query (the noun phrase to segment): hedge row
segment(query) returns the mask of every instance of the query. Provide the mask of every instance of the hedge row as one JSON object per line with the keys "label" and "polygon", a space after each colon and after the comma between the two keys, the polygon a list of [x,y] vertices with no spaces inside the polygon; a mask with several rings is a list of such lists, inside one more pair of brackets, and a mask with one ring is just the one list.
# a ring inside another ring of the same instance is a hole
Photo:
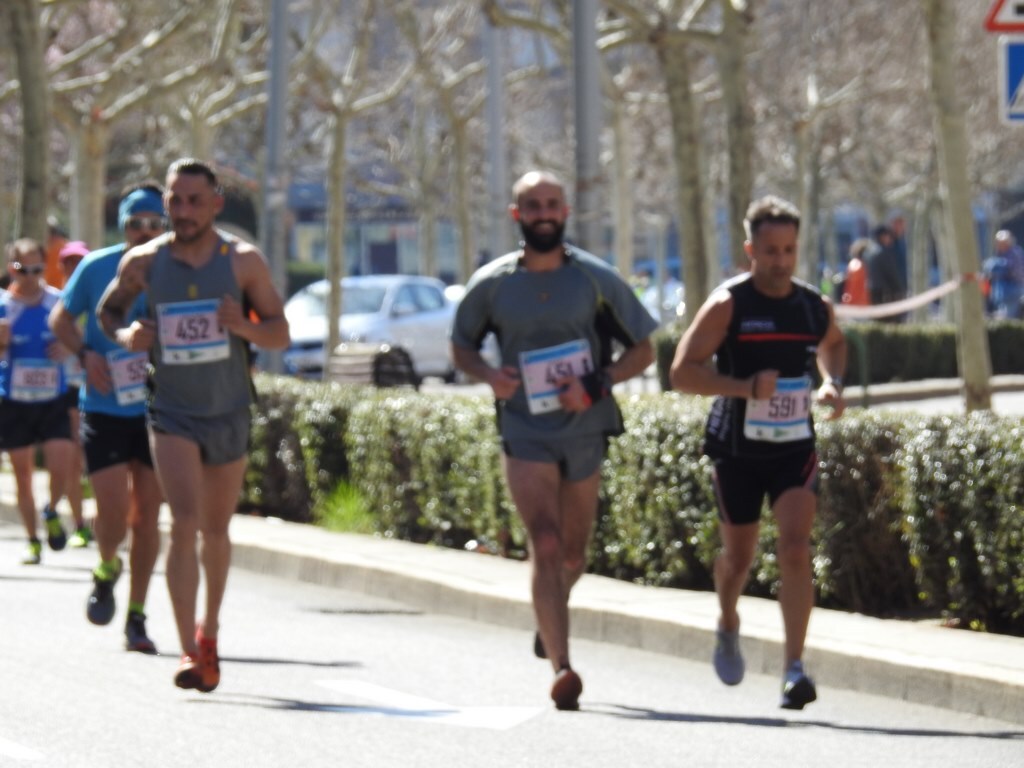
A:
{"label": "hedge row", "polygon": [[[842,324],[849,346],[846,380],[852,384],[873,384],[939,378],[954,378],[958,376],[956,325],[943,323],[905,324],[860,322]],[[1024,372],[1024,321],[1012,320],[989,321],[987,327],[993,375]],[[668,370],[677,344],[682,332],[677,326],[659,332],[656,341],[658,372],[663,391],[668,391]]]}
{"label": "hedge row", "polygon": [[[879,615],[942,614],[968,627],[1024,635],[1024,480],[1019,476],[1024,420],[981,414],[964,417],[932,417],[851,409],[841,420],[820,423],[821,497],[814,535],[814,565],[819,605]],[[317,507],[341,479],[357,487],[375,515],[379,534],[451,547],[473,547],[512,557],[525,557],[525,537],[503,483],[490,398],[318,384],[261,376],[256,380],[261,402],[254,428],[245,502],[259,512],[302,522],[313,521]],[[604,469],[600,512],[594,538],[591,572],[648,584],[695,589],[711,589],[711,565],[718,545],[710,467],[699,451],[708,400],[672,394],[620,397],[628,432],[613,442]],[[774,528],[768,515],[749,593],[771,597],[778,589],[778,572],[773,552]]]}

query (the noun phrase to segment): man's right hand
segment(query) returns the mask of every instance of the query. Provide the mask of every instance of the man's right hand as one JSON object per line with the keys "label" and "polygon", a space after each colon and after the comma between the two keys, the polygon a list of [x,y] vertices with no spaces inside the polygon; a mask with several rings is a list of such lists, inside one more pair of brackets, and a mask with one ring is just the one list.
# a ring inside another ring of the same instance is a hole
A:
{"label": "man's right hand", "polygon": [[495,397],[498,400],[507,400],[512,398],[520,385],[520,379],[518,369],[513,366],[505,366],[499,369],[491,369],[491,373],[487,376],[487,382],[491,387]]}
{"label": "man's right hand", "polygon": [[85,350],[82,360],[87,382],[90,387],[102,395],[108,395],[112,390],[112,382],[108,366],[105,357],[101,354],[93,350]]}
{"label": "man's right hand", "polygon": [[155,322],[147,317],[134,320],[131,325],[117,331],[117,340],[120,345],[132,352],[148,352],[155,342]]}
{"label": "man's right hand", "polygon": [[766,369],[756,372],[752,378],[751,392],[753,399],[766,399],[775,394],[779,371],[774,369]]}

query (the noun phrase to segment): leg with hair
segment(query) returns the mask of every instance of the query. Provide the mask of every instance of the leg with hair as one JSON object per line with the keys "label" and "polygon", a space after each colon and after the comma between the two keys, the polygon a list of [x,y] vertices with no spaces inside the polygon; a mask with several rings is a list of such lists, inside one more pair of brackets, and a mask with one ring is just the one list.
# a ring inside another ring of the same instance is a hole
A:
{"label": "leg with hair", "polygon": [[93,526],[95,539],[101,562],[110,562],[117,554],[118,550],[125,538],[127,529],[127,518],[129,507],[128,466],[122,463],[102,469],[90,475],[90,479],[96,504],[96,512]]}
{"label": "leg with hair", "polygon": [[71,464],[76,446],[70,439],[61,438],[44,441],[43,446],[44,461],[49,477],[49,507],[51,511],[56,512],[56,506],[67,493],[68,482]]}
{"label": "leg with hair", "polygon": [[70,506],[74,525],[76,530],[82,530],[86,526],[83,514],[83,495],[82,479],[84,459],[79,436],[79,430],[80,416],[78,408],[69,408],[68,413],[70,422],[73,447],[69,459],[66,495]]}
{"label": "leg with hair", "polygon": [[567,594],[563,570],[565,562],[559,506],[561,478],[557,464],[527,461],[505,455],[504,460],[506,477],[512,498],[527,530],[531,564],[531,588],[538,629],[547,655],[556,671],[569,663]]}
{"label": "leg with hair", "polygon": [[145,605],[152,574],[159,554],[160,536],[158,524],[160,507],[163,501],[163,496],[154,470],[142,462],[135,460],[130,464],[130,482],[131,510],[127,518],[131,531],[131,546],[129,555],[131,571],[129,599],[132,604]]}
{"label": "leg with hair", "polygon": [[810,537],[816,510],[816,496],[813,491],[803,488],[793,488],[783,493],[772,507],[779,531],[777,546],[777,554],[781,575],[779,598],[785,632],[785,661],[787,668],[793,661],[799,661],[802,657],[809,619],[813,604],[813,587],[810,548]]}
{"label": "leg with hair", "polygon": [[242,487],[247,459],[243,458],[226,464],[204,466],[202,472],[203,477],[200,528],[202,536],[201,558],[206,584],[206,601],[203,635],[212,640],[219,635],[219,615],[225,591],[231,556],[231,545],[229,535],[229,524],[236,510]]}
{"label": "leg with hair", "polygon": [[38,539],[37,515],[32,484],[34,446],[13,449],[8,451],[9,456],[16,482],[18,507],[28,538],[34,540]]}
{"label": "leg with hair", "polygon": [[600,477],[600,469],[589,477],[579,481],[562,481],[559,491],[559,502],[561,511],[563,554],[563,583],[567,602],[573,587],[586,570],[590,539],[596,517]]}
{"label": "leg with hair", "polygon": [[170,507],[172,519],[166,569],[166,576],[182,652],[190,656],[196,656],[195,628],[197,595],[200,577],[196,545],[202,499],[203,471],[198,444],[181,436],[154,432],[151,437],[151,448],[155,467],[162,491]]}
{"label": "leg with hair", "polygon": [[719,530],[722,543],[722,548],[714,563],[714,575],[715,587],[720,607],[719,629],[734,633],[739,630],[740,620],[737,610],[738,600],[745,587],[757,548],[759,533],[759,526],[758,522],[736,525],[720,520]]}

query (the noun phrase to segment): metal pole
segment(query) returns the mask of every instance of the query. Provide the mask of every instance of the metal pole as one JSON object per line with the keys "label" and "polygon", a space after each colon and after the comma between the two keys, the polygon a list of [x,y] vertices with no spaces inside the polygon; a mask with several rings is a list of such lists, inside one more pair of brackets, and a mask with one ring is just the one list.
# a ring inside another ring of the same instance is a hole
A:
{"label": "metal pole", "polygon": [[[265,129],[266,161],[263,192],[263,213],[261,231],[261,248],[268,259],[275,287],[285,297],[287,289],[287,255],[285,222],[288,182],[288,173],[283,161],[284,154],[285,120],[287,109],[288,54],[287,47],[287,0],[271,0],[270,26],[270,72]],[[283,372],[282,356],[279,351],[269,351],[266,355],[266,369],[274,374]]]}
{"label": "metal pole", "polygon": [[582,247],[604,258],[604,239],[602,235],[602,212],[601,197],[602,183],[600,163],[601,99],[597,42],[597,0],[575,0],[573,4],[573,41],[576,153],[576,183],[575,218],[576,242]]}
{"label": "metal pole", "polygon": [[503,114],[504,100],[504,52],[503,39],[500,30],[485,20],[483,40],[487,63],[487,78],[488,90],[486,102],[486,111],[488,128],[489,192],[490,223],[487,241],[490,259],[513,249],[513,237],[510,217],[507,210],[510,194],[508,182],[505,141],[503,132],[504,120]]}

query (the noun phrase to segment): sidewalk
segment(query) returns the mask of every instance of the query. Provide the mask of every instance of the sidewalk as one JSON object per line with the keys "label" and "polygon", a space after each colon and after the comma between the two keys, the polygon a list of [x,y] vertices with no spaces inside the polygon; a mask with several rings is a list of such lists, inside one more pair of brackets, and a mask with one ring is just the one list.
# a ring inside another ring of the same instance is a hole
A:
{"label": "sidewalk", "polygon": [[[400,601],[418,609],[528,630],[535,626],[530,602],[528,564],[485,555],[366,536],[332,533],[310,526],[239,515],[232,521],[233,566],[274,576],[342,588]],[[812,615],[805,660],[818,685],[857,690],[1024,724],[1024,639],[941,628],[937,623],[884,620],[816,608]],[[599,576],[585,575],[574,590],[572,600],[572,636],[701,660],[710,660],[717,607],[714,594],[640,586]],[[743,647],[750,672],[781,675],[781,617],[774,601],[745,597],[739,602],[743,620]],[[13,475],[0,471],[0,520],[18,524]],[[45,496],[46,474],[36,473],[37,499]],[[86,518],[93,514],[91,502],[87,501]]]}

